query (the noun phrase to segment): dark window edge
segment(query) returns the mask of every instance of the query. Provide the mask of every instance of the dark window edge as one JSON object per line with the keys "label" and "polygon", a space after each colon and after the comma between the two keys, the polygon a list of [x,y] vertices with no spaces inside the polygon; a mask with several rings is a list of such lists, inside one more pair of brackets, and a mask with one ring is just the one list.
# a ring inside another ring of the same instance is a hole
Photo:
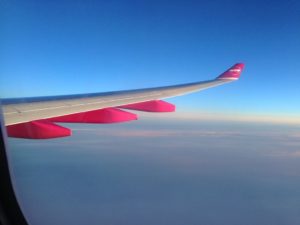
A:
{"label": "dark window edge", "polygon": [[3,117],[2,113],[1,102],[0,104],[0,124],[1,128],[0,137],[0,190],[0,223],[3,225],[28,225],[17,200],[10,175],[9,167],[6,150],[6,144],[5,142],[6,134]]}

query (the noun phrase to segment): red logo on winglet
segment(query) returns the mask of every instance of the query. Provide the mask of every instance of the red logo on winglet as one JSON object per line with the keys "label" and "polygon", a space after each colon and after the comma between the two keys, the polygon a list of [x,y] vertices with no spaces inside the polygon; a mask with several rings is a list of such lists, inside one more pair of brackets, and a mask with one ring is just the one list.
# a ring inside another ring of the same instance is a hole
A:
{"label": "red logo on winglet", "polygon": [[239,78],[242,71],[244,67],[244,64],[242,63],[238,63],[236,64],[226,71],[220,75],[217,79],[228,79],[235,80]]}

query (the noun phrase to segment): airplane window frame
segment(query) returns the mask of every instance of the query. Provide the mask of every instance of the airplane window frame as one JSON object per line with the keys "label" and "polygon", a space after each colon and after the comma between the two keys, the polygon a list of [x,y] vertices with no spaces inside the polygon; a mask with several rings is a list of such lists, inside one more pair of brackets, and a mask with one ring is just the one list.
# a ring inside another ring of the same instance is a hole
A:
{"label": "airplane window frame", "polygon": [[13,188],[12,179],[10,175],[9,164],[7,156],[5,139],[6,137],[6,132],[4,127],[4,123],[1,102],[0,105],[0,127],[1,125],[0,134],[0,176],[1,180],[0,191],[0,224],[5,225],[28,225],[24,215],[22,212]]}

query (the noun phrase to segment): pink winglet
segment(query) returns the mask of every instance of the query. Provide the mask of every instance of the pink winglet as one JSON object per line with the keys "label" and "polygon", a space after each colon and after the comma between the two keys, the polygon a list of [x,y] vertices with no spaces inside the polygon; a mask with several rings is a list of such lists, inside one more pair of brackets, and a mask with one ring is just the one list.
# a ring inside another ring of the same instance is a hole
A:
{"label": "pink winglet", "polygon": [[30,139],[45,139],[63,137],[70,136],[71,134],[71,130],[67,128],[54,124],[50,122],[41,120],[42,121],[33,121],[19,124],[11,125],[7,126],[7,133],[9,137],[23,138]]}
{"label": "pink winglet", "polygon": [[134,110],[150,112],[174,112],[175,110],[175,105],[172,104],[161,100],[151,100],[153,101],[148,101],[139,103],[131,104],[120,106],[120,108],[130,109]]}
{"label": "pink winglet", "polygon": [[244,67],[244,64],[242,63],[238,63],[236,64],[226,71],[216,78],[218,79],[222,79],[235,80],[239,79],[241,73]]}
{"label": "pink winglet", "polygon": [[137,115],[132,113],[113,108],[106,108],[104,109],[96,110],[68,115],[56,117],[48,119],[50,121],[55,122],[76,123],[113,123],[124,122],[133,120],[137,120]]}

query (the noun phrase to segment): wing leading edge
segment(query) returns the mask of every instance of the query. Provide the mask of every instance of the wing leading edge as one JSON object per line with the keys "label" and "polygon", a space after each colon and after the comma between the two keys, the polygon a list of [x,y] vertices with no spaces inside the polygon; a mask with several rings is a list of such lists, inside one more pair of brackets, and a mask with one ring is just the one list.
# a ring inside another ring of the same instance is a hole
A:
{"label": "wing leading edge", "polygon": [[[104,121],[113,122],[121,122],[136,119],[134,116],[128,116],[128,112],[119,109],[129,109],[154,112],[169,112],[175,110],[175,106],[160,100],[163,99],[183,95],[232,82],[238,79],[244,67],[244,63],[237,63],[216,78],[212,80],[177,85],[151,88],[111,92],[61,96],[34,98],[12,99],[5,99],[2,101],[5,124],[10,130],[19,131],[16,133],[24,133],[21,128],[25,124],[29,124],[33,122],[47,121],[47,123],[54,122],[81,122],[90,123],[92,120],[95,123],[100,123]],[[65,137],[71,134],[64,131]],[[90,118],[97,118],[99,119],[93,120]],[[19,135],[10,135],[14,137]],[[9,134],[15,132],[7,132]]]}

